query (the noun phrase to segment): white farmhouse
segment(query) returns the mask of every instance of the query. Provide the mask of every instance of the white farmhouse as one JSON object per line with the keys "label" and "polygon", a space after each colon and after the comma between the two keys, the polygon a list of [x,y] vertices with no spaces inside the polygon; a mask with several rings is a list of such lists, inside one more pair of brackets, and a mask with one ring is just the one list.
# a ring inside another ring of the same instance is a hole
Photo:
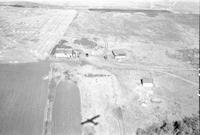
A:
{"label": "white farmhouse", "polygon": [[144,87],[149,87],[149,88],[154,86],[153,79],[151,78],[142,78],[141,81],[141,85]]}

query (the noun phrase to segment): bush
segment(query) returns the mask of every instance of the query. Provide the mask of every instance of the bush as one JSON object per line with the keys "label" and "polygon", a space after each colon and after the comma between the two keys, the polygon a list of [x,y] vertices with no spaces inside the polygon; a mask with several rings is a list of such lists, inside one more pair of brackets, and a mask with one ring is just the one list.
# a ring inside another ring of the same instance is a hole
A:
{"label": "bush", "polygon": [[154,124],[144,129],[138,128],[136,132],[136,135],[199,135],[200,132],[199,127],[199,117],[194,115],[195,116],[190,117],[186,117],[179,121],[169,122],[164,120],[162,124]]}

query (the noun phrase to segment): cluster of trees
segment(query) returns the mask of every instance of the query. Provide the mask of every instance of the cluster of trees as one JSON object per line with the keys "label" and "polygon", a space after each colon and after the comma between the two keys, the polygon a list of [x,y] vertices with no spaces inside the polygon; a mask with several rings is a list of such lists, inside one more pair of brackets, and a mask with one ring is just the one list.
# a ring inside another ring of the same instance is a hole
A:
{"label": "cluster of trees", "polygon": [[188,62],[195,67],[198,67],[199,65],[199,49],[195,48],[191,49],[181,49],[176,51],[176,53],[171,53],[167,51],[166,51],[165,55],[166,54],[168,57],[178,59],[183,61]]}
{"label": "cluster of trees", "polygon": [[170,122],[166,121],[162,121],[164,122],[160,124],[154,124],[144,129],[138,128],[136,132],[136,135],[199,135],[200,131],[199,126],[199,116],[195,115],[191,117],[186,117],[179,121]]}

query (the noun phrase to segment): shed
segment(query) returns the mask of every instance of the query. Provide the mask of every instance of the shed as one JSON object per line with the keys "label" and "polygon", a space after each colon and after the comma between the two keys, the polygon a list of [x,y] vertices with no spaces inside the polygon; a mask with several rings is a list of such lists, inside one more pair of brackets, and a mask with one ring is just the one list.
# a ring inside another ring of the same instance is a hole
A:
{"label": "shed", "polygon": [[57,52],[53,55],[57,58],[68,58],[68,56],[63,52]]}
{"label": "shed", "polygon": [[112,53],[115,59],[122,59],[126,58],[127,55],[125,51],[121,49],[115,49],[117,50],[112,50]]}
{"label": "shed", "polygon": [[153,87],[154,86],[153,79],[151,78],[142,78],[141,81],[142,86],[145,87]]}

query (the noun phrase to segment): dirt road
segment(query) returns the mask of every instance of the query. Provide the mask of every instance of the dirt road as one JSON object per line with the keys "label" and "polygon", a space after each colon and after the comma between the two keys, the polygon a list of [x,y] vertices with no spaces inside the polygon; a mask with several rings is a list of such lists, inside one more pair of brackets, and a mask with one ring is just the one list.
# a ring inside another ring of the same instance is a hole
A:
{"label": "dirt road", "polygon": [[175,74],[176,73],[169,73],[168,70],[177,69],[175,70],[190,71],[197,71],[197,69],[188,69],[175,68],[159,66],[149,66],[138,64],[132,65],[132,64],[116,63],[109,63],[105,61],[103,61],[97,58],[94,57],[86,59],[87,62],[95,66],[99,67],[108,68],[112,68],[126,70],[146,70],[158,72],[168,75],[181,80],[192,85],[196,86],[200,85],[198,83],[184,78]]}

